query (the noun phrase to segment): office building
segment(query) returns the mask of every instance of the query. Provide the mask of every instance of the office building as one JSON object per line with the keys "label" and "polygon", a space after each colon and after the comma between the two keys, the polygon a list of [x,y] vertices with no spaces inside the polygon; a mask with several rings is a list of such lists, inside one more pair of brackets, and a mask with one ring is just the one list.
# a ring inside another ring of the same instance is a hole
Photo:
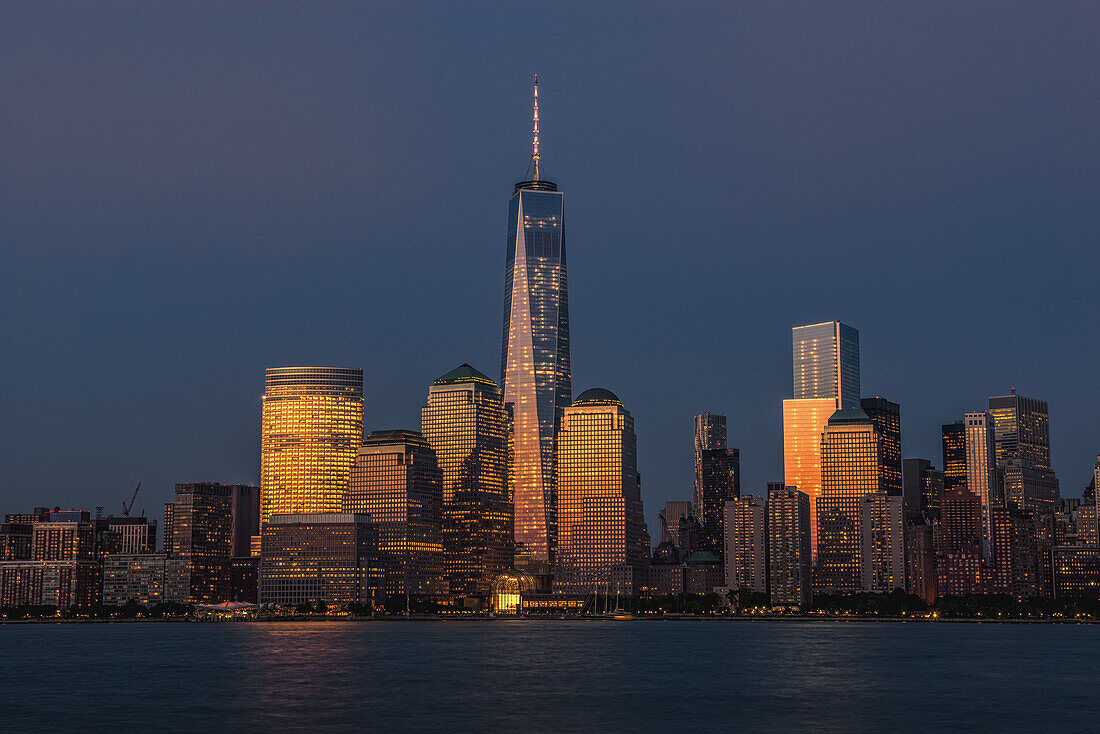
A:
{"label": "office building", "polygon": [[554,589],[563,592],[587,592],[606,587],[614,576],[630,575],[632,588],[611,589],[612,593],[634,594],[641,586],[641,577],[648,560],[649,548],[640,492],[640,481],[636,466],[636,441],[633,418],[617,397],[607,389],[588,389],[565,411],[558,437],[559,457],[559,540]]}
{"label": "office building", "polygon": [[378,557],[378,533],[369,516],[362,513],[291,513],[270,515],[262,530],[262,546],[259,570],[260,602],[283,606],[324,603],[328,605],[367,604],[380,606],[383,570]]}
{"label": "office building", "polygon": [[818,502],[818,563],[815,593],[849,593],[863,590],[862,541],[861,520],[863,516],[863,501],[870,494],[882,491],[882,441],[871,420],[861,409],[838,410],[829,420],[821,439],[822,494]]}
{"label": "office building", "polygon": [[427,403],[421,410],[422,433],[434,450],[441,472],[444,567],[450,595],[457,597],[490,595],[494,578],[512,571],[514,550],[513,531],[513,508],[510,493],[507,456],[510,422],[497,384],[467,363],[434,381],[429,388]]}
{"label": "office building", "polygon": [[695,517],[702,526],[702,547],[721,558],[724,551],[724,520],[725,504],[740,496],[740,470],[738,449],[727,448],[727,428],[725,415],[705,413],[695,416],[694,491],[693,500]]}
{"label": "office building", "polygon": [[993,422],[996,463],[1003,485],[1004,502],[1021,510],[1047,512],[1053,511],[1060,496],[1059,483],[1051,466],[1049,431],[1049,415],[1047,402],[1017,395],[1014,390],[1011,395],[988,398],[989,412]]}
{"label": "office building", "polygon": [[509,206],[501,371],[504,404],[513,406],[514,532],[518,565],[544,574],[552,567],[557,535],[555,471],[555,433],[572,396],[566,254],[563,195],[554,183],[540,176],[537,125],[537,82],[535,89],[535,132],[532,158],[533,178],[516,184]]}
{"label": "office building", "polygon": [[905,536],[906,592],[918,596],[927,603],[932,604],[936,597],[936,558],[933,525],[920,521],[906,523]]}
{"label": "office building", "polygon": [[266,370],[266,389],[263,398],[261,436],[261,522],[274,513],[338,512],[363,433],[363,375],[361,369],[315,367],[281,367]]}
{"label": "office building", "polygon": [[767,503],[768,569],[770,600],[773,607],[797,608],[809,603],[812,598],[809,498],[805,493],[781,483],[769,483]]}
{"label": "office building", "polygon": [[442,600],[449,595],[444,572],[442,517],[442,479],[435,452],[422,433],[405,430],[373,431],[358,451],[344,503],[344,513],[367,514],[378,529],[379,559],[384,570],[383,587],[387,604],[395,608],[414,599]]}
{"label": "office building", "polygon": [[944,477],[944,492],[968,488],[967,476],[966,439],[965,424],[961,419],[949,424],[942,425],[941,430],[943,471]]}
{"label": "office building", "polygon": [[893,496],[903,496],[901,445],[900,405],[880,397],[861,399],[861,408],[874,424],[882,442],[883,459],[882,472],[882,487],[886,494]]}
{"label": "office building", "polygon": [[246,557],[251,555],[251,547],[252,537],[259,534],[261,511],[260,488],[253,485],[235,484],[229,486],[231,503],[232,531],[231,552],[233,557]]}
{"label": "office building", "polygon": [[758,593],[767,593],[768,587],[768,540],[766,503],[764,499],[749,495],[725,503],[725,587],[736,590],[746,590]]}
{"label": "office building", "polygon": [[858,407],[860,403],[860,377],[859,334],[857,330],[838,321],[796,327],[792,331],[794,398],[783,402],[784,461],[785,486],[793,486],[809,495],[811,516],[811,546],[816,559],[818,539],[817,503],[822,491],[821,464],[821,436],[831,416],[838,410]]}
{"label": "office building", "polygon": [[183,585],[187,588],[187,599],[194,603],[215,603],[228,600],[233,531],[231,487],[220,483],[193,482],[175,484],[175,496],[172,506],[172,542],[170,555],[185,561]]}
{"label": "office building", "polygon": [[127,553],[107,555],[104,562],[103,575],[103,605],[121,606],[133,601],[145,605],[153,605],[164,602],[188,603],[190,595],[187,585],[180,582],[188,580],[187,559],[170,556],[164,553]]}
{"label": "office building", "polygon": [[980,499],[982,507],[982,520],[983,528],[982,547],[983,559],[987,564],[992,563],[992,540],[991,507],[1003,504],[1003,498],[997,490],[997,469],[995,461],[994,434],[992,419],[988,412],[969,412],[964,416],[967,470],[967,489]]}
{"label": "office building", "polygon": [[1077,546],[1079,547],[1055,547],[1052,552],[1053,562],[1053,596],[1058,599],[1078,599],[1095,601],[1100,600],[1100,551],[1095,547]]}

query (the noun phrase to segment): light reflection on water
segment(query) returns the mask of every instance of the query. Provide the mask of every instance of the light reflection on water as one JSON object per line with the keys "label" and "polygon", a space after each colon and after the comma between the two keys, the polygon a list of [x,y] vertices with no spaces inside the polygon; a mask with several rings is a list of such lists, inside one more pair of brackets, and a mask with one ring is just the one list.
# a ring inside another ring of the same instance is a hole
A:
{"label": "light reflection on water", "polygon": [[1086,702],[1099,683],[1100,626],[885,623],[668,621],[436,622],[381,621],[368,623],[0,625],[4,665],[0,667],[0,730],[47,731],[66,729],[113,732],[134,727],[178,731],[250,730],[269,726],[279,731],[466,730],[487,727],[517,731],[682,731],[688,728],[749,731],[874,731],[961,730],[1032,731],[1055,726],[1091,730],[1094,716]]}

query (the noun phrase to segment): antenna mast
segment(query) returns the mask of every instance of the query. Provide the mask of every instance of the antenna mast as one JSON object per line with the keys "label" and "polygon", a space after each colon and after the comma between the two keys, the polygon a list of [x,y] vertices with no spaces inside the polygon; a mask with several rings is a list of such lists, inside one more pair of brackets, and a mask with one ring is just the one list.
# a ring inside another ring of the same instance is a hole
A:
{"label": "antenna mast", "polygon": [[539,150],[539,129],[538,125],[539,121],[538,108],[538,76],[536,72],[534,79],[533,106],[533,151],[532,158],[534,170],[533,176],[533,180],[539,181],[539,163],[540,159]]}

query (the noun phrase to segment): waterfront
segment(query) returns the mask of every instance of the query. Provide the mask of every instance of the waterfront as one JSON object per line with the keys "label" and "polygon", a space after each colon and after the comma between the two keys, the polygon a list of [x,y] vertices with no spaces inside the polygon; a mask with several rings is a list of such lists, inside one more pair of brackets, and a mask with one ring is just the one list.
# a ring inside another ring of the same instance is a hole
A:
{"label": "waterfront", "polygon": [[92,731],[144,728],[171,730],[379,731],[494,728],[522,731],[783,730],[864,731],[1091,729],[1094,713],[1088,692],[1100,685],[1100,673],[1089,663],[1100,651],[1100,627],[1092,625],[800,622],[755,621],[737,624],[682,620],[620,623],[584,621],[204,624],[40,624],[0,626],[5,663],[0,676],[5,730],[52,731],[73,726]]}

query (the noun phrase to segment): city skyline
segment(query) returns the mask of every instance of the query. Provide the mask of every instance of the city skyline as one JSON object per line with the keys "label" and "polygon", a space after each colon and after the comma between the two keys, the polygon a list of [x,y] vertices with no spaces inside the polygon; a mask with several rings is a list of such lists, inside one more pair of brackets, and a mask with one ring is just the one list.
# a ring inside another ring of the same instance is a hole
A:
{"label": "city skyline", "polygon": [[[3,419],[5,481],[0,493],[11,508],[29,499],[85,509],[119,502],[137,481],[146,482],[136,510],[156,518],[176,481],[258,482],[259,406],[263,369],[274,365],[330,364],[364,368],[365,431],[416,425],[424,384],[463,360],[491,372],[499,346],[501,198],[524,172],[530,74],[541,71],[547,172],[570,192],[570,269],[575,391],[605,384],[623,398],[637,421],[643,498],[651,531],[664,501],[691,497],[691,417],[706,410],[730,416],[729,444],[740,449],[746,494],[783,478],[779,399],[789,396],[788,328],[832,318],[861,330],[862,392],[899,402],[905,415],[903,458],[926,458],[939,467],[939,427],[1015,388],[1050,405],[1052,455],[1064,497],[1078,497],[1091,475],[1100,411],[1087,389],[1088,323],[1067,298],[1087,284],[1073,248],[1086,246],[1095,221],[1067,197],[1021,208],[1018,188],[1001,204],[981,191],[998,189],[982,147],[974,148],[980,177],[970,191],[972,218],[934,197],[931,208],[963,218],[937,231],[913,221],[908,207],[896,225],[869,212],[854,191],[822,201],[830,164],[889,191],[873,203],[894,214],[913,184],[868,174],[924,158],[887,155],[874,137],[849,167],[834,158],[785,159],[751,118],[739,117],[721,160],[739,160],[737,192],[756,181],[771,182],[771,198],[749,198],[715,238],[705,187],[691,183],[703,147],[720,137],[704,126],[701,148],[677,138],[687,162],[647,178],[627,156],[596,154],[624,97],[601,101],[604,89],[580,73],[579,62],[556,58],[465,86],[485,110],[444,95],[451,118],[417,125],[412,143],[435,138],[445,126],[470,138],[468,159],[456,152],[432,164],[468,177],[456,204],[443,203],[441,219],[453,219],[456,205],[472,229],[455,251],[432,246],[425,261],[408,242],[445,241],[438,224],[411,219],[366,226],[309,229],[318,210],[290,209],[272,222],[303,221],[272,240],[267,228],[225,215],[182,227],[177,208],[155,197],[147,219],[88,219],[80,186],[49,197],[38,184],[0,198],[13,271],[30,273],[6,294],[16,315],[9,344],[26,359],[3,367],[4,384],[23,386]],[[49,239],[37,254],[24,251],[35,219],[15,210],[40,210],[42,202],[55,202],[59,234],[92,227],[80,253]],[[217,214],[192,187],[219,174],[252,182],[234,155],[225,169],[189,166],[169,148],[164,169],[177,171],[188,205]],[[811,270],[850,274],[857,262],[873,276],[897,279],[892,309],[876,308],[882,289],[811,285]],[[813,195],[780,207],[826,225],[815,237],[790,227],[767,237],[752,207],[776,206],[797,191]],[[983,301],[974,294],[998,279],[1033,279],[1049,310]],[[1020,123],[1004,122],[1010,141],[1042,141],[1046,160],[1091,149],[1073,130],[1054,141]],[[29,180],[34,150],[51,148],[18,109],[8,138],[28,141],[11,170]],[[177,311],[167,303],[196,286],[214,291],[240,284],[240,302]],[[283,284],[296,272],[294,303],[261,305],[247,278],[260,251],[259,280]],[[144,90],[147,78],[104,81],[112,56],[91,40],[95,89]],[[315,309],[293,317],[288,309],[313,298],[325,313],[367,314],[347,345],[348,325],[317,324]],[[657,73],[644,82],[630,79],[623,95],[646,89],[645,104],[686,98]],[[797,297],[760,315],[758,282],[778,282],[784,275]],[[430,275],[402,320],[386,311],[397,295],[383,280],[410,284]],[[791,243],[836,244],[855,233],[855,242],[829,266]],[[699,127],[654,110],[653,119],[632,118],[645,141],[666,127]],[[1023,153],[1009,180],[1048,182],[1050,171]],[[893,53],[885,77],[919,96],[924,88],[903,72],[904,52]],[[1025,56],[1073,86],[1079,82],[1063,56]],[[774,175],[797,163],[809,178],[795,190],[775,190]],[[965,109],[1008,120],[1016,105],[980,98]],[[783,271],[765,249],[808,257],[805,267]],[[69,291],[26,291],[43,268]],[[261,128],[265,139],[285,130],[310,130],[310,122],[294,119]],[[389,203],[421,200],[404,183],[411,173],[398,176]],[[44,416],[68,410],[60,434],[38,433]],[[1078,198],[1095,187],[1095,177],[1068,168]],[[410,144],[397,156],[419,173],[421,150]],[[65,462],[49,454],[58,439],[74,448]],[[415,347],[399,324],[411,320],[422,328]],[[926,145],[940,127],[905,130]],[[873,224],[851,231],[840,220],[862,215]],[[260,186],[261,213],[280,197]],[[730,344],[710,354],[703,349],[718,333]],[[1034,75],[1013,82],[1042,97]],[[49,389],[52,383],[71,386],[62,405]],[[650,193],[641,187],[615,188],[624,180],[655,182]],[[374,244],[358,261],[348,253],[365,239]],[[947,376],[940,374],[947,353],[960,357]],[[963,144],[980,131],[974,121],[962,127]],[[807,126],[834,118],[817,107]],[[148,374],[171,383],[171,390],[154,390]],[[343,131],[346,123],[325,119],[319,128]],[[402,87],[420,106],[432,96]],[[196,359],[209,352],[221,355],[223,366]],[[336,165],[333,181],[346,182],[349,171]],[[889,122],[888,110],[875,108],[875,122]],[[766,162],[749,157],[755,146],[768,153]],[[429,318],[457,302],[456,314]],[[45,266],[57,256],[66,262],[58,271]],[[797,74],[785,79],[796,88],[807,81]],[[930,278],[947,281],[937,290],[926,289]],[[124,168],[137,166],[122,145]],[[655,244],[676,257],[657,259]],[[351,288],[368,296],[341,300]],[[239,235],[243,243],[214,252]],[[618,70],[594,78],[609,84]],[[775,105],[790,104],[784,87]],[[984,60],[1001,71],[1007,60]],[[198,69],[199,86],[213,77]],[[155,244],[139,254],[136,241]]]}

